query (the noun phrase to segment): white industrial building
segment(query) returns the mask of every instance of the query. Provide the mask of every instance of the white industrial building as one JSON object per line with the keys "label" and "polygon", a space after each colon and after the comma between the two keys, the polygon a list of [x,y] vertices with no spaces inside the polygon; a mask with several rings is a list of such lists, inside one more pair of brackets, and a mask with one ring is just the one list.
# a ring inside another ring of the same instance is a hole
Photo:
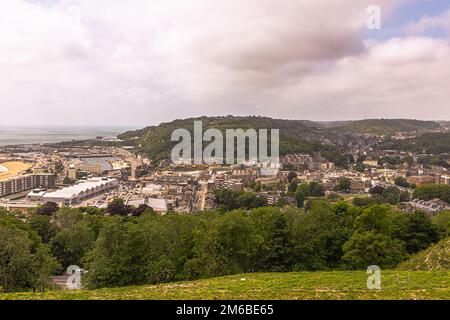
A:
{"label": "white industrial building", "polygon": [[156,213],[160,213],[165,214],[168,210],[167,200],[163,199],[149,198],[147,201],[147,205],[153,209]]}
{"label": "white industrial building", "polygon": [[28,200],[47,202],[54,202],[62,206],[69,206],[78,204],[87,199],[94,197],[118,186],[118,180],[109,178],[93,178],[83,181],[78,181],[75,185],[51,192],[33,191],[28,194]]}
{"label": "white industrial building", "polygon": [[141,205],[147,205],[155,211],[156,213],[163,214],[167,213],[168,209],[168,204],[166,199],[156,198],[152,198],[144,199],[146,198],[142,198],[140,199],[128,200],[126,204],[131,206],[138,207]]}
{"label": "white industrial building", "polygon": [[142,193],[144,196],[155,197],[160,197],[164,191],[164,189],[161,185],[153,184],[148,184],[143,188],[142,189]]}

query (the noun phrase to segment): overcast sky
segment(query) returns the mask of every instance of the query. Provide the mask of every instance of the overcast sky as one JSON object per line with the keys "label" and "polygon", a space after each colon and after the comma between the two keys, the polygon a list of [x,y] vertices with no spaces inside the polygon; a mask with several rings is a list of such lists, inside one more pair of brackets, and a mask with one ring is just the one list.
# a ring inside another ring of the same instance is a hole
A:
{"label": "overcast sky", "polygon": [[[228,1],[207,0],[0,0],[0,125],[91,125],[142,126],[185,117],[204,115],[262,115],[280,118],[327,120],[378,118],[450,119],[450,2],[446,0],[243,0]],[[368,30],[366,10],[374,2],[382,8],[382,30]]]}

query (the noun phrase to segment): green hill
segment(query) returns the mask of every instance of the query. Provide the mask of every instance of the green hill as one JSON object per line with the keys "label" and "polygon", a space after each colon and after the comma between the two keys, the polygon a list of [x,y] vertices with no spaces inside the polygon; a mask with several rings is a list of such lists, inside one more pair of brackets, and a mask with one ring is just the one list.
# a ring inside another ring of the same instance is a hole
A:
{"label": "green hill", "polygon": [[298,120],[289,120],[273,119],[265,117],[241,117],[227,116],[225,117],[205,117],[176,120],[169,123],[163,123],[157,126],[151,126],[139,130],[126,132],[118,137],[129,144],[137,146],[139,150],[147,153],[157,162],[165,158],[168,158],[173,147],[177,143],[170,141],[172,132],[176,129],[183,128],[193,132],[194,121],[202,120],[204,131],[211,128],[219,129],[224,135],[225,129],[247,129],[251,128],[256,129],[280,129],[280,154],[297,153],[307,153],[322,152],[328,155],[337,153],[338,149],[330,144],[323,143],[322,140],[330,133],[320,125],[310,121]]}
{"label": "green hill", "polygon": [[391,140],[382,145],[383,148],[386,148],[398,150],[412,151],[421,153],[423,152],[427,153],[434,154],[450,153],[450,133],[427,133],[422,135],[415,138],[402,140]]}
{"label": "green hill", "polygon": [[393,134],[397,132],[402,132],[421,131],[428,130],[437,129],[441,126],[437,123],[432,121],[425,121],[406,119],[368,119],[353,122],[340,127],[339,130],[349,132],[365,134],[387,135],[388,136]]}
{"label": "green hill", "polygon": [[400,264],[398,268],[401,270],[450,270],[450,238],[446,238],[435,245],[429,248],[414,255],[408,260]]}
{"label": "green hill", "polygon": [[0,299],[31,299],[35,300],[46,299],[102,299],[115,300],[119,299],[158,300],[207,300],[211,299],[238,300],[255,300],[262,299],[271,300],[348,299],[400,299],[404,300],[417,299],[450,299],[450,293],[449,272],[434,272],[418,271],[414,272],[400,271],[382,271],[381,290],[367,290],[367,274],[363,271],[336,271],[334,272],[261,273],[248,274],[222,277],[196,281],[144,286],[91,290],[71,291],[51,291],[43,294],[39,293],[22,293],[0,294]]}
{"label": "green hill", "polygon": [[[126,132],[118,136],[124,140],[123,144],[136,146],[138,150],[149,154],[156,163],[163,159],[168,158],[173,147],[177,143],[170,141],[172,132],[176,129],[183,128],[189,130],[192,134],[194,121],[199,120],[203,121],[203,130],[217,128],[224,133],[226,129],[280,129],[280,154],[297,153],[321,153],[324,157],[341,166],[345,161],[342,155],[347,143],[355,139],[354,135],[367,133],[388,136],[401,131],[409,132],[414,131],[424,132],[441,127],[437,122],[402,119],[383,119],[334,122],[315,122],[303,120],[286,120],[255,116],[246,117],[224,116],[222,117],[202,117],[176,120],[168,123],[163,123],[157,126],[151,126],[138,130]],[[447,136],[435,136],[437,142],[432,145],[439,149],[447,149],[450,144]],[[417,142],[417,148],[429,144],[429,140],[425,142]],[[411,148],[410,143],[405,146]]]}

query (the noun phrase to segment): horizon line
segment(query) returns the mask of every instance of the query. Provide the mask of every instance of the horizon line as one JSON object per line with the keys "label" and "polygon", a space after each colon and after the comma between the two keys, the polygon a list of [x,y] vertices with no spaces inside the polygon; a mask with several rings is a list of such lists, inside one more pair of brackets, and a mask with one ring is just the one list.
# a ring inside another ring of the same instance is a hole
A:
{"label": "horizon line", "polygon": [[151,126],[157,126],[165,123],[169,123],[178,120],[185,120],[203,118],[203,117],[210,118],[224,118],[228,117],[241,118],[249,118],[254,117],[267,118],[275,120],[307,121],[317,123],[327,123],[348,122],[352,122],[372,120],[410,120],[434,122],[450,122],[450,119],[430,119],[410,118],[388,117],[370,118],[354,119],[332,120],[315,120],[304,118],[280,118],[263,115],[202,115],[198,116],[193,116],[182,118],[174,118],[170,120],[164,120],[157,123],[135,124],[71,124],[67,125],[59,124],[9,124],[0,124],[0,129],[5,128],[11,129],[12,128],[85,128],[126,129],[130,129]]}

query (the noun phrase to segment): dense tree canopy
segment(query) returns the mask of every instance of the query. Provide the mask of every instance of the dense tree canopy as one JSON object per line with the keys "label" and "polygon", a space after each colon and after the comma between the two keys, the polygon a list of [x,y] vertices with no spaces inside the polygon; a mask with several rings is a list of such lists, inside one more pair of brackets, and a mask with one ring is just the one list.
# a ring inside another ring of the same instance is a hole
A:
{"label": "dense tree canopy", "polygon": [[215,201],[217,205],[221,211],[227,211],[240,208],[244,208],[248,209],[262,207],[267,205],[267,198],[257,196],[255,193],[251,192],[236,191],[227,189],[222,189],[215,192]]}
{"label": "dense tree canopy", "polygon": [[448,203],[450,203],[450,186],[448,185],[425,184],[416,188],[413,193],[413,197],[418,199],[425,200],[440,199],[447,202]]}
{"label": "dense tree canopy", "polygon": [[42,215],[47,215],[47,216],[51,215],[56,212],[59,208],[58,204],[57,204],[53,202],[47,202],[41,206],[37,209],[37,214]]}
{"label": "dense tree canopy", "polygon": [[340,177],[342,178],[339,178],[335,187],[335,190],[343,192],[349,192],[351,187],[351,181],[350,179],[345,177]]}
{"label": "dense tree canopy", "polygon": [[39,235],[34,231],[30,229],[28,225],[18,220],[4,212],[0,211],[0,286],[4,292],[17,291],[26,289],[43,290],[50,284],[50,276],[54,274],[59,266],[55,258],[51,256],[48,247],[40,241]]}
{"label": "dense tree canopy", "polygon": [[[254,193],[221,190],[217,195],[222,206],[220,210],[187,215],[172,213],[161,216],[142,206],[137,214],[100,215],[94,210],[61,208],[50,217],[34,214],[24,223],[6,212],[0,212],[0,285],[4,291],[35,289],[43,289],[48,283],[50,275],[63,271],[70,265],[77,265],[89,271],[83,278],[83,284],[93,288],[144,284],[194,279],[238,273],[305,270],[360,269],[375,264],[383,268],[392,267],[412,254],[429,246],[448,234],[448,215],[442,214],[433,219],[423,213],[406,213],[397,211],[390,205],[368,204],[362,207],[354,206],[344,202],[331,203],[323,199],[312,199],[304,203],[305,209],[293,206],[265,207]],[[310,191],[310,184],[297,186],[297,194],[302,196]],[[303,198],[298,198],[298,204],[302,203]]]}

